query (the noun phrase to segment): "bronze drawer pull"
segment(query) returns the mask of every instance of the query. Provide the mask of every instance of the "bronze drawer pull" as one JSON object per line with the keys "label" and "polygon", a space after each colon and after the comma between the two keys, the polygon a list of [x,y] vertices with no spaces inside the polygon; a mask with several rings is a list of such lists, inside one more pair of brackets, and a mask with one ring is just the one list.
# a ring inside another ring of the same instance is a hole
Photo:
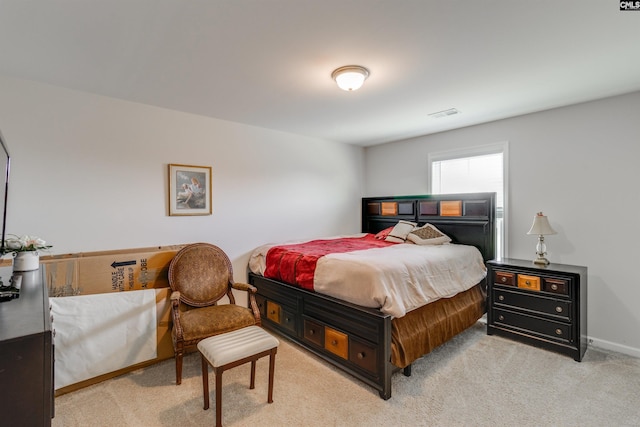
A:
{"label": "bronze drawer pull", "polygon": [[501,276],[501,280],[503,283],[507,281],[507,278],[503,276],[502,278]]}
{"label": "bronze drawer pull", "polygon": [[551,289],[555,291],[556,290],[558,290],[558,286],[556,284],[552,284],[551,287]]}
{"label": "bronze drawer pull", "polygon": [[557,335],[562,335],[562,330],[560,329],[556,329],[555,331]]}
{"label": "bronze drawer pull", "polygon": [[555,310],[557,311],[555,312],[561,313],[563,312],[563,308],[559,306],[557,306]]}
{"label": "bronze drawer pull", "polygon": [[274,310],[273,310],[269,313],[272,315],[273,315],[277,312]]}
{"label": "bronze drawer pull", "polygon": [[363,359],[365,358],[365,354],[364,352],[360,352],[357,354],[357,358],[359,359]]}
{"label": "bronze drawer pull", "polygon": [[289,323],[291,320],[291,319],[287,317],[286,319],[285,317],[285,322]]}
{"label": "bronze drawer pull", "polygon": [[314,335],[315,333],[316,332],[312,329],[309,330],[309,335]]}
{"label": "bronze drawer pull", "polygon": [[525,283],[527,286],[530,286],[531,284],[529,280],[526,280]]}
{"label": "bronze drawer pull", "polygon": [[331,345],[336,346],[337,346],[338,343],[337,340],[332,340],[331,343]]}
{"label": "bronze drawer pull", "polygon": [[498,298],[500,301],[504,301],[504,299],[505,299],[503,295],[499,295]]}
{"label": "bronze drawer pull", "polygon": [[499,320],[503,321],[504,320],[504,316],[503,315],[499,315]]}

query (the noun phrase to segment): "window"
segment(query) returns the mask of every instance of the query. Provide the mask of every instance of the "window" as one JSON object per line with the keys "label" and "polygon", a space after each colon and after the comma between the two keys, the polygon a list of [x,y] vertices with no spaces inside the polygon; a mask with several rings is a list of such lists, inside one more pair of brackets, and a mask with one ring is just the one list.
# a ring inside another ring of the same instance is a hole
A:
{"label": "window", "polygon": [[429,154],[430,193],[435,194],[468,193],[479,192],[496,192],[496,256],[501,259],[506,251],[505,222],[506,224],[505,206],[507,175],[507,143],[498,144],[453,151]]}

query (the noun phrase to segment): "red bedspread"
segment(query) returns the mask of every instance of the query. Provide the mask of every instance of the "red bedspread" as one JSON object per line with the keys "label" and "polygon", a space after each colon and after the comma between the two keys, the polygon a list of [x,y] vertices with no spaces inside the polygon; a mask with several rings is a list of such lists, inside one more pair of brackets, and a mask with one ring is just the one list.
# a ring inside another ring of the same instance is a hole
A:
{"label": "red bedspread", "polygon": [[316,265],[319,258],[332,253],[341,253],[390,246],[396,243],[375,239],[374,234],[368,234],[363,237],[355,237],[321,240],[316,240],[298,244],[276,246],[269,249],[267,253],[264,276],[270,278],[292,284],[308,290],[314,290],[313,283]]}

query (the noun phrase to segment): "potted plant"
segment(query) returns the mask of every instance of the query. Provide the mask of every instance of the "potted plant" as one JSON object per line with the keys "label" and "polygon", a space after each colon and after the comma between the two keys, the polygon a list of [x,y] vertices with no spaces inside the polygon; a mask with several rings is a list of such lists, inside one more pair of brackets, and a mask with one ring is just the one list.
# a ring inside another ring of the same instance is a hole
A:
{"label": "potted plant", "polygon": [[24,236],[9,235],[13,237],[5,238],[5,253],[13,253],[13,271],[19,272],[30,271],[39,269],[39,250],[47,250],[53,246],[47,244],[43,239],[33,236],[24,235]]}

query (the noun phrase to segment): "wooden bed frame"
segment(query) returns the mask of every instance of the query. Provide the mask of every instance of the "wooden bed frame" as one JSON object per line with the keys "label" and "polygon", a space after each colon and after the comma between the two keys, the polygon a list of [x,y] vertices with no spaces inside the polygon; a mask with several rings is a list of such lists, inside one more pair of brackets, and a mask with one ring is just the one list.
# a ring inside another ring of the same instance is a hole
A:
{"label": "wooden bed frame", "polygon": [[[258,289],[256,299],[261,313],[263,326],[285,336],[318,356],[376,389],[384,400],[391,398],[391,374],[399,368],[391,363],[392,343],[392,317],[375,309],[367,308],[260,276],[249,272],[249,282]],[[474,245],[480,250],[485,261],[495,258],[495,193],[470,193],[465,194],[386,197],[371,197],[362,199],[362,232],[375,233],[394,225],[400,220],[408,220],[419,224],[430,223],[452,238],[453,243]],[[404,368],[405,375],[410,375],[410,365]]]}

